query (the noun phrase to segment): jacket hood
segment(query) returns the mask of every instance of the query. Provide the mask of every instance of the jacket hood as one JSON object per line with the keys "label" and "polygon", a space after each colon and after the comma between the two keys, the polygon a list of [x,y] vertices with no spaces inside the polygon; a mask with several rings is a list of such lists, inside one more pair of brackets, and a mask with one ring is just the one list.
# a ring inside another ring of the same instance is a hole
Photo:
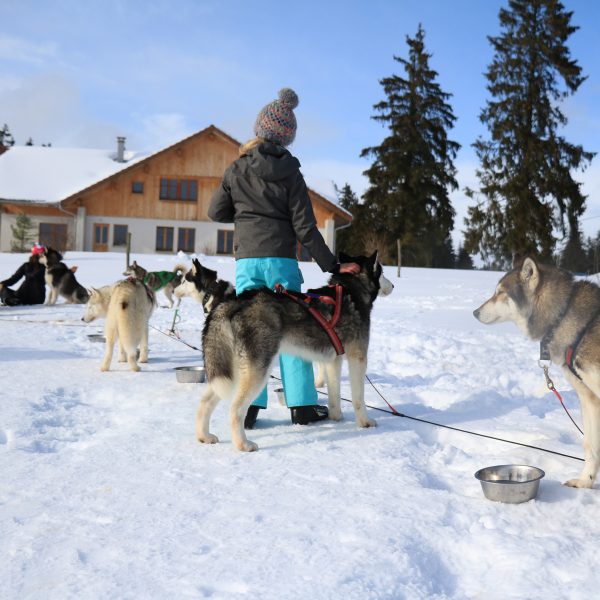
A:
{"label": "jacket hood", "polygon": [[281,146],[268,142],[263,142],[250,150],[247,154],[249,168],[265,181],[278,181],[287,178],[300,168],[300,162],[288,150]]}

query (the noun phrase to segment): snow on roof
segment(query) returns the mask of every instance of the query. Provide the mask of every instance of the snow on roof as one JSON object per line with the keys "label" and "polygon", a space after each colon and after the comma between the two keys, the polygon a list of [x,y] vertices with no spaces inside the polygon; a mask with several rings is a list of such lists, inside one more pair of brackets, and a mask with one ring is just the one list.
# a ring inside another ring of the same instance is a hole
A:
{"label": "snow on roof", "polygon": [[13,146],[0,156],[0,200],[24,201],[50,203],[56,203],[85,188],[153,154],[128,151],[124,153],[125,162],[116,162],[116,151],[90,149],[31,146]]}

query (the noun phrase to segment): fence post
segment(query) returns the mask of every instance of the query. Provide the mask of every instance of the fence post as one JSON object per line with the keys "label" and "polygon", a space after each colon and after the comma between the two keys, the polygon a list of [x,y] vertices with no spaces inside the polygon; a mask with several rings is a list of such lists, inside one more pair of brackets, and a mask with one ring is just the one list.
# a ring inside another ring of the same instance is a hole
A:
{"label": "fence post", "polygon": [[127,234],[126,255],[126,262],[125,269],[127,269],[130,264],[130,260],[131,240],[131,235],[132,235],[129,231]]}

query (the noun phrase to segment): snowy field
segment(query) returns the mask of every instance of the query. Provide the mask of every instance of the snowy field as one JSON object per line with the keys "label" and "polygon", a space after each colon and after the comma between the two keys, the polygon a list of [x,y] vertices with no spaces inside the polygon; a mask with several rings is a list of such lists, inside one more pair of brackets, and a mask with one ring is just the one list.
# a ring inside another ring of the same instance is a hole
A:
{"label": "snowy field", "polygon": [[[173,367],[201,363],[201,353],[160,332],[171,329],[174,311],[160,307],[151,318],[150,361],[136,374],[114,360],[110,373],[99,372],[103,346],[87,339],[102,323],[82,324],[83,306],[64,305],[0,308],[1,405],[0,409],[0,599],[160,599],[187,598],[284,600],[331,599],[590,599],[600,590],[597,543],[600,538],[600,491],[567,489],[562,482],[579,474],[581,461],[444,429],[368,409],[380,426],[367,430],[356,429],[351,404],[343,402],[344,422],[292,427],[287,409],[279,405],[274,394],[250,438],[260,445],[259,453],[243,454],[232,449],[225,402],[216,408],[212,429],[222,441],[211,447],[194,441],[194,416],[203,384],[177,384]],[[581,437],[545,385],[542,372],[537,366],[538,344],[525,339],[512,324],[485,327],[471,313],[492,293],[500,273],[404,269],[400,280],[392,267],[385,271],[396,287],[391,296],[375,301],[368,374],[379,391],[404,414],[582,457]],[[498,504],[485,499],[473,472],[482,467],[510,463],[532,464],[546,471],[537,499],[521,505]],[[66,253],[65,263],[78,266],[77,279],[86,286],[99,286],[119,280],[126,261],[123,254]],[[199,304],[184,298],[178,330],[182,340],[199,347],[203,316]],[[551,375],[577,422],[582,422],[576,397],[554,366]],[[169,269],[188,257],[133,255],[149,270]],[[199,257],[224,278],[233,279],[234,263],[230,258]],[[10,276],[27,256],[1,254],[0,280]],[[326,279],[315,264],[302,264],[307,286],[321,285]],[[369,406],[388,408],[367,383],[366,396]],[[342,397],[351,397],[345,368]]]}

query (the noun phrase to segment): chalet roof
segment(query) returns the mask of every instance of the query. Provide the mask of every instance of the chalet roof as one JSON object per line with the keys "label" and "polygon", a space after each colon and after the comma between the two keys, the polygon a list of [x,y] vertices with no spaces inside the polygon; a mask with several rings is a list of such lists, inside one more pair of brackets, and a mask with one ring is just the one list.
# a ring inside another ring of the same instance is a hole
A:
{"label": "chalet roof", "polygon": [[0,201],[10,201],[55,204],[97,181],[110,176],[149,156],[150,153],[125,151],[124,156],[125,162],[116,162],[116,151],[90,149],[31,146],[13,146],[0,156]]}
{"label": "chalet roof", "polygon": [[[14,146],[0,155],[0,202],[7,202],[45,204],[56,204],[75,196],[146,159],[157,156],[197,136],[207,133],[216,134],[237,147],[241,143],[213,125],[210,126],[155,152],[135,152],[126,150],[124,154],[125,162],[116,162],[116,151],[89,149],[34,146]],[[320,201],[331,207],[338,216],[345,220],[351,219],[351,214],[336,203],[314,190],[309,188],[312,193],[318,197]]]}

